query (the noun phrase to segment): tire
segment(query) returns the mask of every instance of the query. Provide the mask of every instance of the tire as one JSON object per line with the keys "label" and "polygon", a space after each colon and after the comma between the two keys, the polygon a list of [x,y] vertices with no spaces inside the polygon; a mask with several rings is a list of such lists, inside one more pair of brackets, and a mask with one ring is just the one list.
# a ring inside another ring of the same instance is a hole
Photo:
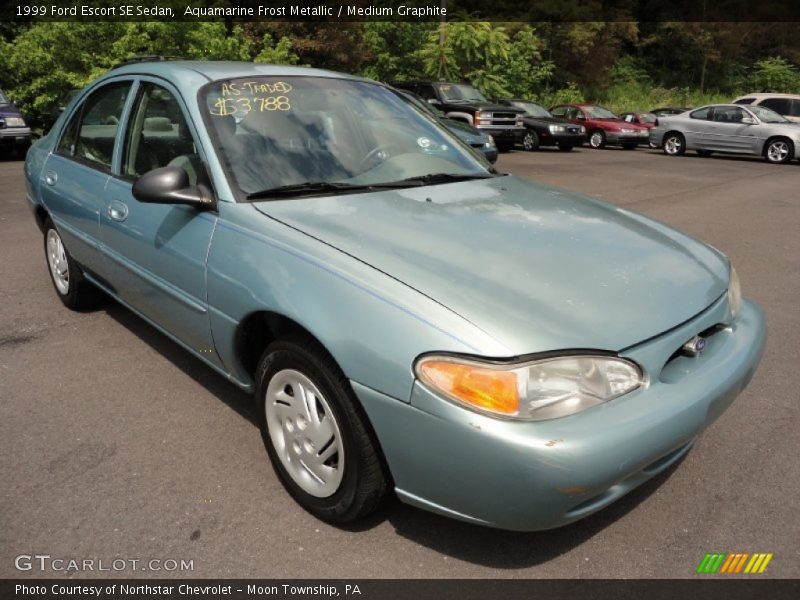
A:
{"label": "tire", "polygon": [[52,283],[58,297],[65,306],[72,310],[80,310],[94,307],[102,300],[103,295],[100,290],[84,278],[81,268],[69,253],[63,243],[57,230],[51,220],[47,218],[44,223],[44,249],[46,262]]}
{"label": "tire", "polygon": [[764,156],[767,161],[773,164],[784,164],[790,162],[794,154],[794,148],[792,142],[785,138],[777,138],[769,141],[764,150]]}
{"label": "tire", "polygon": [[621,147],[625,150],[634,150],[637,146],[636,144],[630,145],[632,144],[625,144]]}
{"label": "tire", "polygon": [[567,152],[572,151],[574,146],[572,145],[564,144],[558,146],[559,150],[563,152]]}
{"label": "tire", "polygon": [[539,149],[540,143],[539,136],[535,131],[531,130],[527,130],[525,134],[522,139],[522,145],[524,150],[529,151],[534,151]]}
{"label": "tire", "polygon": [[705,150],[696,150],[697,155],[701,157],[710,157],[713,153],[713,151]]}
{"label": "tire", "polygon": [[601,130],[595,130],[590,133],[588,140],[590,147],[597,149],[601,149],[605,147],[606,143],[606,138],[605,133]]}
{"label": "tire", "polygon": [[663,152],[671,156],[676,156],[683,155],[686,149],[684,136],[680,133],[676,132],[670,132],[664,136],[663,143]]}
{"label": "tire", "polygon": [[[263,441],[274,469],[285,489],[308,512],[329,523],[347,523],[362,518],[377,508],[387,489],[387,472],[374,433],[346,378],[329,354],[314,341],[306,336],[292,336],[271,343],[261,356],[256,377],[256,399]],[[307,400],[301,403],[295,400],[301,396]]]}

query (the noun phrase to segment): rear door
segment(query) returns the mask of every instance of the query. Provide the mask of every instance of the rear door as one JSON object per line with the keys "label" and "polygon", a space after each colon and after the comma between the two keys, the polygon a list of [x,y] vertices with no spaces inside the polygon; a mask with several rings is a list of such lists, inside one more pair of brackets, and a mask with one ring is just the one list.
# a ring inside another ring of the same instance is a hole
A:
{"label": "rear door", "polygon": [[100,215],[100,233],[113,274],[113,284],[127,303],[183,342],[191,350],[214,363],[218,362],[211,337],[206,292],[206,260],[217,217],[215,212],[201,211],[189,206],[140,203],[132,194],[133,181],[148,171],[165,166],[176,166],[187,170],[191,184],[203,183],[210,187],[203,154],[196,141],[197,137],[178,93],[164,82],[142,78],[135,93],[135,98],[127,119],[114,172],[108,183],[104,209]]}
{"label": "rear door", "polygon": [[102,256],[99,232],[99,216],[105,208],[106,187],[110,177],[114,147],[119,130],[119,123],[133,83],[129,80],[119,80],[102,85],[90,93],[86,99],[75,108],[62,131],[54,152],[47,159],[40,188],[44,204],[71,255],[90,272],[103,275],[105,263]]}

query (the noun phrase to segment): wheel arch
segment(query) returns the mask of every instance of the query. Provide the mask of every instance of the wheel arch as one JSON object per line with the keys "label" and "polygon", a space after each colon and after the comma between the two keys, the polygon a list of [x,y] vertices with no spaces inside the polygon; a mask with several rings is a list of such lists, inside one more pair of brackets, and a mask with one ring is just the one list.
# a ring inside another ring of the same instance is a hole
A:
{"label": "wheel arch", "polygon": [[44,233],[45,225],[46,221],[50,218],[48,211],[40,204],[36,204],[33,210],[36,223],[40,231],[40,232]]}
{"label": "wheel arch", "polygon": [[781,134],[777,134],[769,137],[764,141],[761,152],[761,156],[766,156],[767,150],[770,144],[774,141],[779,139],[784,140],[789,143],[792,150],[792,155],[790,160],[794,158],[794,152],[796,149],[796,145],[794,141],[789,137]]}

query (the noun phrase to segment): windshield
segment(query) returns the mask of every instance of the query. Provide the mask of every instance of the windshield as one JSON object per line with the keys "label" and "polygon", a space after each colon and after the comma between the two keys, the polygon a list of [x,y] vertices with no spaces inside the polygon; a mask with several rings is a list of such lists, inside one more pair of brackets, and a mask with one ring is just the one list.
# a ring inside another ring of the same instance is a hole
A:
{"label": "windshield", "polygon": [[638,116],[640,122],[643,123],[655,123],[656,117],[656,115],[649,113],[640,113]]}
{"label": "windshield", "polygon": [[438,88],[441,95],[446,101],[453,102],[464,102],[469,101],[488,102],[484,95],[473,87],[465,84],[440,84]]}
{"label": "windshield", "polygon": [[763,122],[768,123],[788,123],[790,121],[771,109],[757,105],[751,105],[747,107]]}
{"label": "windshield", "polygon": [[5,96],[2,90],[0,90],[0,104],[9,104],[9,102],[7,98]]}
{"label": "windshield", "polygon": [[607,109],[603,107],[597,106],[584,106],[583,109],[587,114],[590,118],[599,119],[617,119],[616,115]]}
{"label": "windshield", "polygon": [[539,105],[532,102],[515,101],[510,103],[516,107],[524,110],[527,115],[535,117],[550,117],[552,116],[546,109]]}
{"label": "windshield", "polygon": [[201,90],[200,105],[206,115],[218,155],[231,177],[233,186],[247,196],[279,188],[302,186],[321,191],[391,183],[434,176],[491,177],[494,172],[489,164],[430,117],[417,110],[390,89],[375,83],[322,77],[262,77],[216,81]]}

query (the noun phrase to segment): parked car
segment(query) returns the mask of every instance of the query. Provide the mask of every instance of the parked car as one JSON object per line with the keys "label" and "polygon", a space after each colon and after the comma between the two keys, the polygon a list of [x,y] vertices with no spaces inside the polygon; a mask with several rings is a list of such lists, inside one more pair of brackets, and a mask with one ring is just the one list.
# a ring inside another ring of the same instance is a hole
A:
{"label": "parked car", "polygon": [[281,482],[302,507],[321,519],[339,524],[366,516],[390,489],[407,503],[475,524],[534,531],[568,524],[602,508],[679,460],[748,383],[759,361],[765,340],[764,317],[757,306],[742,297],[736,272],[720,251],[662,224],[582,195],[497,173],[441,125],[417,111],[384,84],[328,71],[251,63],[163,61],[115,68],[88,86],[28,154],[25,169],[28,201],[42,234],[47,268],[57,296],[70,309],[89,305],[100,288],[239,387],[252,392],[266,451]]}
{"label": "parked car", "polygon": [[537,149],[541,146],[558,146],[559,150],[566,151],[571,151],[573,147],[582,145],[586,140],[586,128],[582,125],[575,125],[564,119],[555,118],[543,107],[533,102],[527,100],[510,98],[497,101],[501,104],[518,108],[524,111],[523,121],[526,130],[522,140],[522,145],[525,150],[532,151]]}
{"label": "parked car", "polygon": [[499,150],[503,152],[511,150],[522,138],[525,128],[522,122],[523,114],[522,110],[489,101],[480,91],[470,84],[439,81],[407,81],[403,82],[391,82],[392,86],[410,91],[440,109],[447,118],[464,122],[492,135]]}
{"label": "parked car", "polygon": [[417,108],[426,112],[439,121],[460,139],[485,156],[493,165],[498,159],[498,150],[492,136],[464,122],[446,118],[440,110],[407,90],[398,90],[399,94]]}
{"label": "parked car", "polygon": [[734,104],[749,105],[758,105],[772,110],[783,116],[787,119],[794,122],[800,122],[800,95],[794,94],[762,93],[754,93],[736,98],[733,102]]}
{"label": "parked car", "polygon": [[716,104],[702,107],[688,113],[669,117],[659,117],[657,125],[650,130],[650,142],[659,145],[667,155],[682,155],[687,149],[696,151],[699,156],[708,156],[715,152],[762,156],[770,163],[786,163],[795,158],[800,158],[800,127],[771,110],[757,105],[748,106]]}
{"label": "parked car", "polygon": [[[637,124],[647,128],[649,130],[655,125],[657,118],[655,114],[648,112],[626,112],[619,115],[620,118],[629,123]],[[649,145],[654,148],[656,148],[652,144]]]}
{"label": "parked car", "polygon": [[32,133],[22,114],[17,106],[0,89],[0,150],[10,150],[18,154],[24,154],[31,142]]}
{"label": "parked car", "polygon": [[637,124],[629,123],[621,119],[604,107],[588,104],[577,104],[573,105],[561,105],[551,108],[550,112],[553,116],[566,119],[574,124],[582,125],[587,129],[589,145],[593,148],[603,148],[607,145],[617,145],[627,150],[634,149],[637,145],[648,142],[647,128]]}
{"label": "parked car", "polygon": [[648,111],[653,114],[657,117],[666,116],[677,115],[692,109],[689,108],[664,107],[662,108],[658,108]]}

